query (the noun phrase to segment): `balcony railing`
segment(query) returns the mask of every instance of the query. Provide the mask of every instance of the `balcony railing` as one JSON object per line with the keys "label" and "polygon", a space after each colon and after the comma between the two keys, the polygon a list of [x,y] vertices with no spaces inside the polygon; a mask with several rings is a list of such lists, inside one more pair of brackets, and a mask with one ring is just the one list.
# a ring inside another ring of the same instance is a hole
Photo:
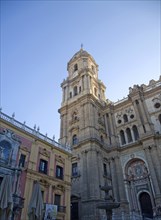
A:
{"label": "balcony railing", "polygon": [[0,157],[0,166],[4,166],[11,167],[16,166],[16,160],[10,159],[5,159]]}
{"label": "balcony railing", "polygon": [[71,152],[71,150],[70,146],[66,145],[62,145],[54,140],[55,139],[52,139],[48,137],[46,136],[48,135],[44,135],[39,132],[39,129],[36,130],[36,127],[33,129],[27,126],[26,125],[25,123],[21,123],[18,121],[13,118],[15,117],[11,117],[5,114],[0,110],[0,118],[1,118],[9,123],[10,123],[19,128],[25,131],[26,132],[31,134],[51,144],[68,152]]}
{"label": "balcony railing", "polygon": [[66,207],[64,206],[58,206],[58,212],[65,213],[66,211]]}

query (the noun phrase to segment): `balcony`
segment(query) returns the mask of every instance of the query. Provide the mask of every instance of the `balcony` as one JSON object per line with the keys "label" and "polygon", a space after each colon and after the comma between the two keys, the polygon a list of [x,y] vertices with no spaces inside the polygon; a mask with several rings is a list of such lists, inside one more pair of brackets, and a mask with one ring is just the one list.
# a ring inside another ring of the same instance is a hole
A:
{"label": "balcony", "polygon": [[5,167],[15,167],[16,165],[16,160],[10,159],[12,158],[6,159],[5,159],[1,157],[0,158],[0,166]]}
{"label": "balcony", "polygon": [[58,212],[65,213],[66,213],[66,206],[58,206]]}

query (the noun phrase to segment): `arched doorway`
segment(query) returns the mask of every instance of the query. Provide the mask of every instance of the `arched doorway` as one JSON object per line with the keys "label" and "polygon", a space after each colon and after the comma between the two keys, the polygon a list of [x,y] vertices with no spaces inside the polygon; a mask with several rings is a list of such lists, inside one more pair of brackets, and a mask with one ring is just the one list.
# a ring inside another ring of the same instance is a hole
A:
{"label": "arched doorway", "polygon": [[140,194],[139,198],[141,210],[143,217],[143,219],[147,217],[147,218],[151,218],[152,220],[153,216],[153,213],[151,199],[148,193],[144,192]]}
{"label": "arched doorway", "polygon": [[151,189],[151,184],[149,180],[149,174],[148,169],[145,162],[142,160],[138,158],[132,158],[127,164],[125,168],[125,171],[127,183],[127,193],[128,191],[130,209],[134,214],[139,215],[140,215],[140,210],[141,212],[144,220],[148,218],[148,219],[152,219],[153,215],[153,211],[152,207],[154,206],[154,200]]}

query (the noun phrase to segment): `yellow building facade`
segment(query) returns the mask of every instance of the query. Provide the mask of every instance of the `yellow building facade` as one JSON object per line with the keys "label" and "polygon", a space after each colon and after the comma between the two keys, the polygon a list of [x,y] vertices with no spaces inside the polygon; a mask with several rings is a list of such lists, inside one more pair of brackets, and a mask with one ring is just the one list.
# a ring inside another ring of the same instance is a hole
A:
{"label": "yellow building facade", "polygon": [[57,205],[57,210],[58,210],[56,219],[63,220],[70,220],[70,205],[71,183],[71,154],[70,149],[65,146],[60,145],[60,144],[44,135],[42,135],[36,127],[32,129],[14,119],[14,115],[12,118],[1,112],[0,115],[0,144],[1,148],[0,163],[1,167],[0,172],[0,180],[2,181],[4,175],[8,174],[12,176],[14,201],[13,208],[12,218],[16,219],[27,220],[28,218],[28,209],[33,189],[34,182],[37,181],[40,183],[43,200],[44,204],[53,204]]}

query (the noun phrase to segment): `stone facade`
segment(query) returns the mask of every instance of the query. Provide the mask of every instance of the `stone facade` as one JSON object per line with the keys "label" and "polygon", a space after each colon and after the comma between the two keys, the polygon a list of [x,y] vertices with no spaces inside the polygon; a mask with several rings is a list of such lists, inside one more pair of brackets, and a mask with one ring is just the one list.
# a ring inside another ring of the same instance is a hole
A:
{"label": "stone facade", "polygon": [[71,150],[65,146],[63,146],[39,132],[39,128],[34,127],[33,129],[15,120],[14,116],[10,117],[0,111],[0,185],[4,176],[7,174],[12,175],[13,189],[12,188],[14,204],[13,205],[12,220],[28,220],[28,210],[31,197],[33,190],[34,182],[37,181],[40,183],[44,204],[55,204],[58,208],[57,219],[62,220],[70,220],[70,205],[71,183]]}
{"label": "stone facade", "polygon": [[59,111],[61,118],[60,139],[60,143],[64,145],[72,145],[72,171],[71,220],[101,220],[105,219],[105,211],[97,209],[97,205],[104,197],[104,192],[101,191],[100,186],[106,182],[113,187],[112,194],[116,201],[120,202],[120,208],[113,210],[113,219],[117,220],[126,219],[134,219],[139,220],[143,218],[151,219],[152,216],[158,219],[159,208],[161,204],[161,78],[157,81],[151,80],[148,85],[135,85],[129,89],[128,97],[115,103],[105,98],[105,86],[98,78],[98,66],[92,56],[87,52],[81,48],[72,58],[67,64],[68,75],[61,85],[63,94],[61,107]]}

